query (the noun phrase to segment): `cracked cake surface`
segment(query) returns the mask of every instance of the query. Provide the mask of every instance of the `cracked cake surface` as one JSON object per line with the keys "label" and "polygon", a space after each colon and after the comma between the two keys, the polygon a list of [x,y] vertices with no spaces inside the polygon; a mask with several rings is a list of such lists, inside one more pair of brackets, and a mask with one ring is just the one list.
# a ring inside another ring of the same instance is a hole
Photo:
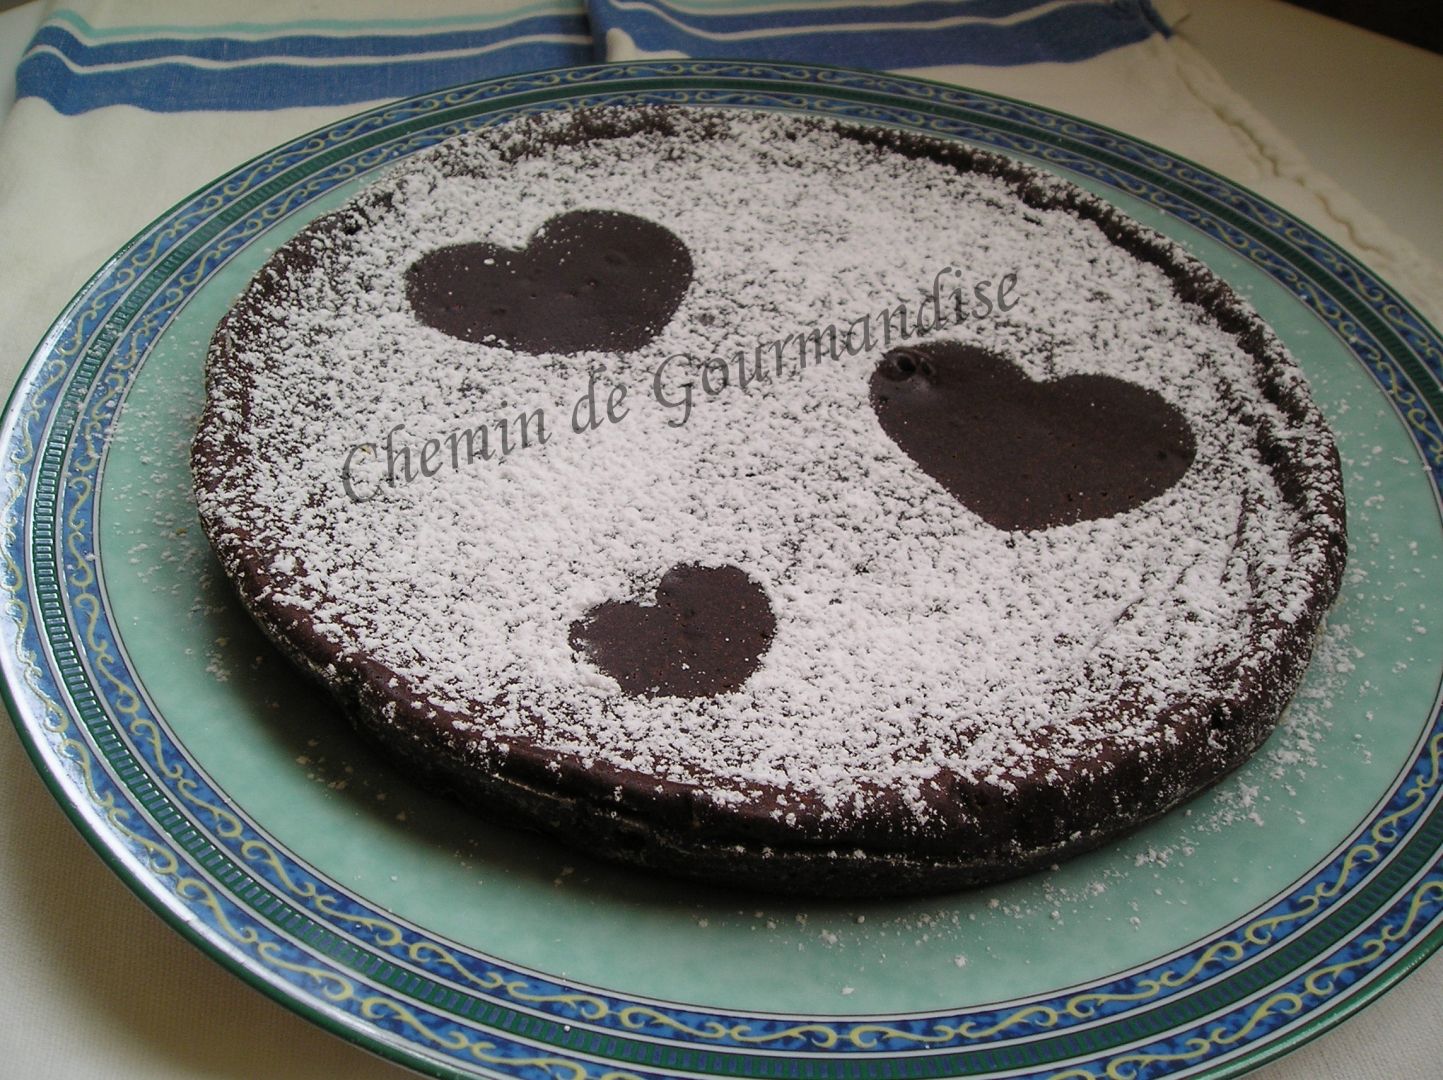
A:
{"label": "cracked cake surface", "polygon": [[400,166],[278,250],[215,331],[193,464],[202,522],[240,597],[268,634],[407,767],[437,779],[493,817],[545,830],[607,857],[708,880],[833,895],[937,890],[1006,877],[1095,845],[1164,811],[1236,767],[1265,738],[1296,685],[1343,570],[1343,502],[1336,450],[1295,363],[1247,305],[1181,249],[1063,181],[985,152],[904,132],[743,111],[614,108],[534,117],[455,139]]}

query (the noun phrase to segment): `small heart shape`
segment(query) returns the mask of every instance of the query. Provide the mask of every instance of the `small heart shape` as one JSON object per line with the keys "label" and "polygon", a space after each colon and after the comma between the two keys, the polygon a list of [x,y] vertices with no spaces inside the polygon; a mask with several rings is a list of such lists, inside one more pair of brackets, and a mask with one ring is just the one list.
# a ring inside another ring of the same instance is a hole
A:
{"label": "small heart shape", "polygon": [[758,666],[775,633],[776,621],[764,589],[741,569],[734,566],[709,567],[680,563],[667,571],[656,589],[655,602],[609,601],[596,606],[570,627],[570,644],[633,696],[709,697],[738,690]]}
{"label": "small heart shape", "polygon": [[649,343],[671,320],[690,284],[694,268],[688,248],[672,231],[639,217],[615,211],[581,210],[550,218],[519,251],[481,242],[453,245],[423,254],[405,273],[407,300],[421,322],[450,336],[474,343],[498,343],[527,354],[556,353],[568,355],[588,351],[631,352]]}
{"label": "small heart shape", "polygon": [[1083,374],[1036,382],[1009,360],[958,342],[933,342],[888,352],[870,378],[870,401],[883,429],[900,448],[959,501],[994,527],[1010,531],[1036,530],[1122,514],[1165,492],[1184,476],[1195,456],[1195,440],[1184,414],[1155,391],[1107,375]]}

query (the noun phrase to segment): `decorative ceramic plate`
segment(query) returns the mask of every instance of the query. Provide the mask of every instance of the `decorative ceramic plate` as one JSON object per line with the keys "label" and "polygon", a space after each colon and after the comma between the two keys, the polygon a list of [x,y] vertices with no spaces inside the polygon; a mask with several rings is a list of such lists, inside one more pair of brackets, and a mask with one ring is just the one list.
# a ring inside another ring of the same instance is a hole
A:
{"label": "decorative ceramic plate", "polygon": [[[775,64],[662,62],[575,69],[485,82],[371,111],[275,150],[202,190],[118,253],[61,316],[24,375],[3,426],[4,666],[12,712],[39,767],[80,828],[136,891],[207,952],[289,1007],[385,1056],[436,1076],[617,1077],[699,1074],[819,1078],[954,1076],[1079,1078],[1236,1075],[1348,1016],[1429,954],[1443,934],[1439,686],[1443,629],[1429,604],[1442,567],[1443,357],[1437,333],[1361,265],[1275,207],[1167,153],[1058,114],[955,88],[873,74]],[[270,251],[391,163],[456,133],[539,110],[612,102],[668,102],[790,110],[914,128],[991,146],[1063,174],[1180,241],[1248,297],[1297,355],[1339,437],[1353,541],[1347,581],[1300,694],[1265,749],[1220,787],[1127,840],[1016,883],[926,900],[855,903],[794,902],[653,880],[484,823],[397,775],[359,744],[329,704],[271,650],[232,599],[196,523],[187,449],[201,403],[203,349],[218,319]]]}

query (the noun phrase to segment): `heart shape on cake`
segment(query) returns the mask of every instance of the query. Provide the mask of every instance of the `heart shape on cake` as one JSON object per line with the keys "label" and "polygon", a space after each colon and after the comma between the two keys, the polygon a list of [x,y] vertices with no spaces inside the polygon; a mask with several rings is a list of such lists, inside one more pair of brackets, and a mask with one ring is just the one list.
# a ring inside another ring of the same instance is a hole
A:
{"label": "heart shape on cake", "polygon": [[467,342],[500,344],[528,354],[556,353],[569,355],[589,351],[631,352],[649,343],[671,320],[692,281],[693,263],[687,246],[671,231],[646,219],[616,211],[577,210],[551,218],[518,250],[480,242],[451,245],[424,254],[405,270],[406,298],[419,321],[450,336]]}
{"label": "heart shape on cake", "polygon": [[870,379],[870,401],[884,432],[918,465],[964,505],[995,527],[1010,531],[1038,530],[1125,513],[1170,489],[1187,472],[1195,456],[1195,438],[1183,414],[1157,392],[1118,378],[1093,373],[1037,382],[1010,361],[972,345],[943,341],[888,351]]}
{"label": "heart shape on cake", "polygon": [[624,692],[636,696],[709,697],[738,690],[757,668],[775,633],[776,621],[764,588],[738,567],[679,564],[668,570],[656,588],[654,603],[607,600],[570,625],[570,643],[599,669],[615,679]]}

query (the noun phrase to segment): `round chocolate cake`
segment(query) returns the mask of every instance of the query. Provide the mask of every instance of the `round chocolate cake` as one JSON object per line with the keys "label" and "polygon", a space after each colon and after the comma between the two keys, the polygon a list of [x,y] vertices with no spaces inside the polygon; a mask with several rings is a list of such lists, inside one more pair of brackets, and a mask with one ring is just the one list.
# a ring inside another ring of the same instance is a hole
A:
{"label": "round chocolate cake", "polygon": [[453,140],[404,164],[278,250],[218,327],[208,357],[206,406],[192,454],[201,520],[242,600],[268,634],[397,759],[491,815],[641,867],[747,887],[841,896],[936,891],[1012,876],[1086,849],[1160,814],[1237,767],[1265,739],[1297,684],[1342,573],[1345,545],[1339,458],[1297,367],[1255,313],[1178,247],[1061,180],[963,145],[890,130],[743,111],[616,108],[529,118]]}

